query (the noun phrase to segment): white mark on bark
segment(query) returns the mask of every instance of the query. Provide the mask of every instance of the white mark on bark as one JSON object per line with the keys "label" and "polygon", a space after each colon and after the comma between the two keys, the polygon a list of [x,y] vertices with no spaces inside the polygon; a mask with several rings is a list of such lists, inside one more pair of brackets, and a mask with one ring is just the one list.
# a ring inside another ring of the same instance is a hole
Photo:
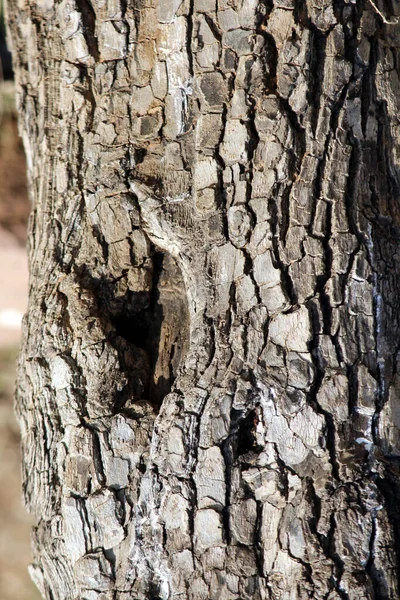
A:
{"label": "white mark on bark", "polygon": [[372,6],[382,19],[385,24],[390,25],[394,25],[398,23],[399,22],[399,18],[398,17],[394,17],[393,19],[388,20],[385,16],[379,9],[373,1],[374,0],[369,0],[369,1]]}

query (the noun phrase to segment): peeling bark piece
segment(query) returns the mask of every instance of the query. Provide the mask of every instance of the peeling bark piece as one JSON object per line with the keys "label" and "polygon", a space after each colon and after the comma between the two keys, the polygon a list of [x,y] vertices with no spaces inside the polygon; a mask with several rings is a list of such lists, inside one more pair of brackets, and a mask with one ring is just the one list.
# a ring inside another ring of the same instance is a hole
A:
{"label": "peeling bark piece", "polygon": [[309,314],[306,308],[302,305],[298,310],[291,313],[284,314],[282,313],[275,315],[271,322],[269,332],[271,341],[274,343],[294,352],[307,353],[308,349],[308,343],[310,342],[312,333]]}
{"label": "peeling bark piece", "polygon": [[95,547],[102,547],[107,550],[117,546],[125,537],[125,533],[117,516],[118,507],[114,496],[111,492],[105,491],[104,492],[91,496],[87,502],[89,524],[94,538],[96,540]]}
{"label": "peeling bark piece", "polygon": [[237,247],[244,247],[246,244],[251,232],[251,218],[250,214],[245,207],[235,206],[228,209],[228,224],[231,242]]}
{"label": "peeling bark piece", "polygon": [[207,158],[196,163],[195,167],[194,178],[194,185],[196,190],[200,190],[209,187],[217,185],[218,181],[218,168],[217,164],[215,160],[211,158]]}
{"label": "peeling bark piece", "polygon": [[65,523],[64,540],[68,554],[70,555],[74,563],[80,558],[86,554],[86,542],[84,532],[84,518],[82,514],[82,504],[79,505],[78,501],[71,497],[64,500],[61,513]]}
{"label": "peeling bark piece", "polygon": [[261,534],[263,554],[263,568],[265,573],[270,573],[276,557],[278,550],[277,536],[280,516],[280,509],[267,503],[263,505],[262,520],[262,527]]}
{"label": "peeling bark piece", "polygon": [[196,148],[200,150],[205,147],[208,148],[215,148],[219,143],[223,126],[222,117],[218,114],[207,114],[199,117],[196,129]]}
{"label": "peeling bark piece", "polygon": [[245,161],[246,157],[246,145],[248,138],[247,127],[238,120],[230,120],[226,123],[223,141],[220,149],[220,153],[225,165],[231,165]]}
{"label": "peeling bark piece", "polygon": [[100,24],[98,32],[99,50],[102,60],[118,60],[126,57],[127,50],[127,31],[126,24],[122,21],[118,22],[114,21],[106,21]]}
{"label": "peeling bark piece", "polygon": [[239,19],[236,11],[231,8],[227,8],[226,10],[218,11],[218,21],[219,25],[223,31],[228,31],[234,29],[239,29]]}
{"label": "peeling bark piece", "polygon": [[74,571],[78,584],[85,590],[107,591],[111,588],[113,580],[112,570],[110,564],[101,553],[93,553],[83,557],[75,564]]}
{"label": "peeling bark piece", "polygon": [[250,53],[250,37],[251,33],[247,30],[243,29],[234,29],[236,30],[229,31],[223,35],[223,45],[233,50],[238,56],[242,56]]}
{"label": "peeling bark piece", "polygon": [[227,83],[221,74],[217,72],[213,73],[205,73],[201,78],[199,86],[206,104],[211,108],[221,108],[226,100],[227,92]]}
{"label": "peeling bark piece", "polygon": [[169,23],[173,20],[176,15],[179,8],[182,3],[182,0],[173,0],[173,3],[169,0],[160,0],[159,4],[158,2],[157,14],[159,22],[164,23]]}
{"label": "peeling bark piece", "polygon": [[203,552],[208,549],[220,546],[223,544],[222,533],[222,524],[220,515],[215,511],[211,509],[206,509],[204,510],[199,510],[196,514],[194,523],[195,545],[199,552]]}
{"label": "peeling bark piece", "polygon": [[232,534],[238,543],[246,545],[253,545],[254,541],[254,536],[257,517],[257,507],[256,503],[253,499],[249,499],[239,504],[234,504],[230,510],[230,525],[232,532]]}
{"label": "peeling bark piece", "polygon": [[222,455],[218,447],[213,447],[206,450],[199,450],[198,463],[198,467],[194,476],[198,497],[198,504],[199,508],[213,508],[215,509],[224,507],[226,493],[225,474],[225,469]]}

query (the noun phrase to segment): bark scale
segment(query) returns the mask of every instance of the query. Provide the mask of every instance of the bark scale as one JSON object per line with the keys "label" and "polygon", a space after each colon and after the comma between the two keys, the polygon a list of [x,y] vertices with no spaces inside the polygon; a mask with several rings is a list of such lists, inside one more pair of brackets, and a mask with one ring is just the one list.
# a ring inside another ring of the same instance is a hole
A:
{"label": "bark scale", "polygon": [[107,0],[8,0],[8,19],[13,42],[21,131],[26,148],[33,208],[30,225],[30,298],[20,362],[17,408],[22,430],[24,490],[27,507],[35,514],[33,578],[45,598],[54,600],[235,599],[399,599],[399,446],[400,318],[399,195],[400,26],[388,22],[400,12],[394,3],[351,0]]}

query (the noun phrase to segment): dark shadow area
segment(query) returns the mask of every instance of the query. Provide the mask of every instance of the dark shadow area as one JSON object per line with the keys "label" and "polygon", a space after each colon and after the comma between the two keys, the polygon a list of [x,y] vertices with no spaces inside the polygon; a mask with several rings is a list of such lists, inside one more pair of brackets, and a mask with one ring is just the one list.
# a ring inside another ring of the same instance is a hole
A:
{"label": "dark shadow area", "polygon": [[7,47],[6,40],[5,20],[3,2],[0,2],[0,79],[8,80],[12,80],[13,78],[12,61],[11,54]]}
{"label": "dark shadow area", "polygon": [[138,401],[148,401],[158,409],[164,397],[169,393],[176,378],[179,365],[188,347],[189,329],[189,316],[184,285],[180,270],[173,258],[153,248],[152,257],[152,280],[150,289],[136,292],[129,289],[123,296],[116,296],[118,282],[104,278],[93,278],[85,267],[77,274],[81,287],[91,292],[96,301],[93,311],[93,316],[99,319],[108,341],[117,351],[121,370],[128,378],[128,385],[121,391],[115,390],[114,405],[115,414],[122,411],[129,400]]}
{"label": "dark shadow area", "polygon": [[257,415],[255,410],[251,410],[245,418],[240,421],[238,425],[237,440],[237,456],[243,455],[255,450],[256,446],[256,433]]}
{"label": "dark shadow area", "polygon": [[257,409],[255,408],[246,414],[243,410],[231,409],[231,440],[234,442],[232,447],[234,460],[236,460],[240,457],[246,457],[246,455],[257,454],[263,449],[257,444],[256,430],[259,418],[257,413]]}

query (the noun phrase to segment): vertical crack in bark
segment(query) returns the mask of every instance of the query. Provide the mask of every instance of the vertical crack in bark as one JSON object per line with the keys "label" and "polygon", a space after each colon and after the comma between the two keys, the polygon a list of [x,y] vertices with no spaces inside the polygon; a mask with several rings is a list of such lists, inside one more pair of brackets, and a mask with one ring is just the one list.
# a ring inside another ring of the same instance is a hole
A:
{"label": "vertical crack in bark", "polygon": [[308,100],[313,108],[313,111],[311,117],[311,124],[313,133],[315,136],[319,112],[321,107],[322,94],[326,55],[326,33],[321,31],[310,23],[308,23],[309,28],[311,25],[310,58],[310,67],[311,81],[308,90]]}
{"label": "vertical crack in bark", "polygon": [[92,5],[91,0],[76,0],[76,5],[81,15],[83,28],[83,33],[90,53],[96,63],[100,61],[100,55],[96,32],[96,15]]}
{"label": "vertical crack in bark", "polygon": [[[297,305],[297,296],[292,279],[291,279],[288,267],[283,261],[280,256],[280,232],[281,228],[278,215],[278,209],[276,201],[271,198],[268,203],[269,212],[271,216],[270,225],[271,223],[272,245],[276,264],[279,269],[282,282],[286,293],[292,307]],[[273,196],[278,196],[278,191],[279,187],[278,185],[274,191],[273,189]]]}
{"label": "vertical crack in bark", "polygon": [[276,80],[278,57],[275,39],[267,30],[266,26],[273,7],[273,1],[267,0],[261,0],[257,11],[256,32],[264,38],[264,44],[261,55],[264,74],[264,84],[266,93],[276,93],[277,89],[277,84]]}

